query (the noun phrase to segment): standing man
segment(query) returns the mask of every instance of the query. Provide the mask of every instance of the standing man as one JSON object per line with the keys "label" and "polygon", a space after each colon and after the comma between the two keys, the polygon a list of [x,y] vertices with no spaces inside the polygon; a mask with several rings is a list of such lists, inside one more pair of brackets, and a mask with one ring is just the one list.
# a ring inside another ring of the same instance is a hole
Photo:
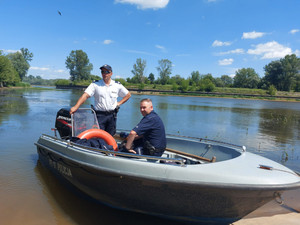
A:
{"label": "standing man", "polygon": [[[140,113],[144,116],[137,126],[133,128],[127,138],[127,142],[125,146],[125,151],[133,153],[144,154],[142,155],[161,156],[166,148],[166,141],[165,128],[163,123],[161,119],[158,115],[153,109],[153,105],[151,99],[147,98],[140,101]],[[134,149],[132,149],[132,145],[134,142]]]}
{"label": "standing man", "polygon": [[[100,128],[101,129],[106,131],[113,136],[116,132],[116,128],[117,114],[119,107],[128,100],[131,96],[130,92],[120,83],[115,81],[111,79],[112,73],[112,67],[106,64],[100,67],[100,68],[103,79],[92,83],[89,85],[83,94],[78,100],[75,106],[70,109],[70,114],[72,114],[77,111],[77,110],[89,97],[94,96],[95,100],[95,106],[92,108],[95,110]],[[119,102],[117,100],[118,96],[122,98]]]}

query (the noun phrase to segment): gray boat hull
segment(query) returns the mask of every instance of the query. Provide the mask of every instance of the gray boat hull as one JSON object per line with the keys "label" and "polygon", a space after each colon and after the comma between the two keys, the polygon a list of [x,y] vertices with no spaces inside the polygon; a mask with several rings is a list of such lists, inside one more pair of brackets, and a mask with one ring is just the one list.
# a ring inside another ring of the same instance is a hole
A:
{"label": "gray boat hull", "polygon": [[[177,165],[165,165],[161,163],[145,162],[131,162],[131,159],[123,158],[115,165],[113,158],[122,158],[112,155],[108,155],[92,153],[85,149],[81,149],[77,146],[74,147],[51,138],[46,138],[42,136],[36,144],[41,163],[61,178],[69,182],[77,188],[91,197],[98,201],[115,208],[148,214],[180,220],[198,222],[211,222],[230,223],[240,219],[254,210],[275,198],[284,190],[293,189],[300,187],[300,179],[296,178],[289,183],[280,183],[274,184],[262,183],[250,184],[234,182],[222,182],[212,180],[206,181],[199,181],[201,174],[195,175],[195,179],[179,179],[176,174],[180,174],[186,168],[186,177],[193,172],[188,172],[188,167],[181,167]],[[91,162],[90,157],[98,158],[99,163]],[[143,167],[149,167],[144,171],[153,170],[148,174],[143,174]],[[162,171],[156,175],[156,167],[160,167],[157,171]],[[130,163],[142,163],[137,166]],[[75,147],[77,154],[72,153],[73,149],[75,153]],[[174,171],[174,176],[170,171]]]}

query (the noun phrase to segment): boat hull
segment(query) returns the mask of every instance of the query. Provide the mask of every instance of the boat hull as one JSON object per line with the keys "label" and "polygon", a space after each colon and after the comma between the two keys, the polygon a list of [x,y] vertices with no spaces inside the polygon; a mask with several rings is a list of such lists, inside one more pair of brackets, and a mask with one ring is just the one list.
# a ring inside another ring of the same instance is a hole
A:
{"label": "boat hull", "polygon": [[291,188],[291,186],[279,185],[270,187],[262,185],[258,186],[251,186],[235,184],[228,184],[197,182],[185,182],[173,180],[172,181],[154,177],[145,177],[127,173],[121,170],[109,170],[103,167],[81,162],[60,152],[50,148],[38,144],[38,149],[39,159],[43,165],[50,169],[53,173],[67,181],[86,194],[98,201],[115,208],[148,214],[180,220],[199,222],[213,222],[230,223],[238,220],[249,213],[273,199],[284,190]]}

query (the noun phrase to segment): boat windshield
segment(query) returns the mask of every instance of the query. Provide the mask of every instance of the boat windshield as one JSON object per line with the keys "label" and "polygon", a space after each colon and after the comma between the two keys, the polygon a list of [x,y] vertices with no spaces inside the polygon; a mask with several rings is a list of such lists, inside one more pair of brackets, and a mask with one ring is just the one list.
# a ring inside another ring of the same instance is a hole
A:
{"label": "boat windshield", "polygon": [[100,129],[99,126],[95,112],[95,111],[89,108],[79,108],[74,114],[73,113],[71,118],[72,120],[72,136],[78,136],[78,135],[86,130],[91,129]]}

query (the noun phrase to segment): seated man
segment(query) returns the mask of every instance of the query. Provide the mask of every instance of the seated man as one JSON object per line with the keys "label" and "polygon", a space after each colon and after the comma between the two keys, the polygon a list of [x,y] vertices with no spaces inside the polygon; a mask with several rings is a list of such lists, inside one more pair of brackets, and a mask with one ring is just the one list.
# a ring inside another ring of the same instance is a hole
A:
{"label": "seated man", "polygon": [[[144,116],[137,126],[133,128],[127,138],[127,142],[125,146],[126,151],[136,154],[136,153],[145,155],[158,156],[162,155],[166,147],[166,138],[164,125],[160,117],[154,112],[152,103],[151,99],[142,99],[140,102],[140,113]],[[132,149],[133,144],[134,142],[134,149]]]}

